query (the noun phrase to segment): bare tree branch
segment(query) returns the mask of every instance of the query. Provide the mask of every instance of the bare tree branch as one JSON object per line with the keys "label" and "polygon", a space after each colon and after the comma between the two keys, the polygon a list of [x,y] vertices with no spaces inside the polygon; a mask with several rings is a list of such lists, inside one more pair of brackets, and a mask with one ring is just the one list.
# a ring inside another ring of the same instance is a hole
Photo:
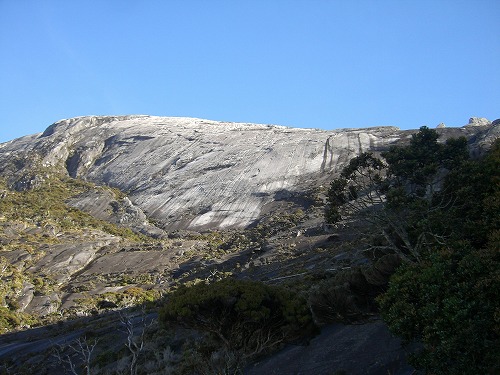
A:
{"label": "bare tree branch", "polygon": [[127,335],[125,344],[132,356],[130,365],[129,367],[131,375],[137,375],[137,363],[140,355],[144,348],[145,340],[145,335],[146,331],[153,323],[152,321],[147,324],[146,317],[146,313],[143,309],[139,318],[139,323],[138,325],[139,333],[135,335],[134,328],[134,317],[120,313],[120,321],[123,327],[123,331]]}
{"label": "bare tree branch", "polygon": [[[82,362],[87,375],[91,375],[91,364],[92,356],[99,339],[94,339],[90,344],[86,337],[80,338],[66,345],[58,345],[56,351],[53,355],[58,361],[66,367],[68,367],[70,372],[75,375],[79,375],[77,369],[78,362]],[[66,353],[70,348],[70,353]]]}

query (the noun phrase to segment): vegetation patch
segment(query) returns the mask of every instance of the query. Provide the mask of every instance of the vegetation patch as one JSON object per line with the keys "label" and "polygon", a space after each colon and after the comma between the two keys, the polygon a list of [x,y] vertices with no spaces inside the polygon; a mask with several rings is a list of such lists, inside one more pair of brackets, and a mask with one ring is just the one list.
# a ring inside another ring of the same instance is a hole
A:
{"label": "vegetation patch", "polygon": [[310,313],[305,300],[299,296],[283,288],[269,286],[260,282],[229,279],[225,279],[210,284],[206,283],[199,283],[188,287],[182,286],[169,296],[165,305],[160,312],[160,322],[167,326],[173,324],[203,332],[228,350],[238,352],[247,357],[258,355],[273,350],[285,342],[296,339],[313,331],[314,327]]}
{"label": "vegetation patch", "polygon": [[[403,265],[390,279],[388,291],[378,298],[382,315],[392,331],[408,342],[419,342],[423,348],[414,354],[412,364],[433,374],[491,374],[500,372],[500,305],[498,297],[500,290],[500,241],[500,140],[496,141],[486,156],[477,160],[470,159],[465,138],[451,139],[438,144],[438,133],[423,126],[412,138],[408,146],[395,146],[382,154],[383,160],[365,152],[351,161],[338,178],[333,180],[328,191],[327,220],[336,225],[355,217],[369,224],[373,234],[367,238],[366,247],[375,258],[388,254],[398,255],[403,261]],[[361,311],[356,289],[370,291],[369,285],[363,283],[360,272],[356,271],[354,281],[338,275],[339,280],[324,286],[312,299],[312,307],[318,305],[320,313],[334,315],[341,309],[348,316]]]}

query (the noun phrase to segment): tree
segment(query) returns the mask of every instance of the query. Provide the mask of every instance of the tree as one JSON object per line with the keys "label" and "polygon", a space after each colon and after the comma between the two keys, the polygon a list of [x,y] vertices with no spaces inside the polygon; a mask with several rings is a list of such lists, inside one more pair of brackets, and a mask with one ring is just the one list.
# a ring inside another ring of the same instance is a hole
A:
{"label": "tree", "polygon": [[488,242],[488,237],[492,228],[500,227],[500,147],[500,138],[491,147],[489,151],[482,159],[465,161],[459,168],[453,169],[445,178],[440,199],[454,202],[445,213],[446,217],[441,220],[442,230],[458,239],[466,239],[476,248],[484,247]]}
{"label": "tree", "polygon": [[452,248],[436,248],[419,264],[407,264],[398,270],[391,280],[388,291],[379,299],[383,319],[387,322],[391,330],[408,342],[416,341],[423,344],[422,349],[414,355],[413,364],[434,374],[480,374],[497,373],[500,369],[500,301],[498,297],[500,290],[500,240],[500,232],[496,231],[497,241],[484,250],[475,250],[466,243],[458,243]]}
{"label": "tree", "polygon": [[85,370],[85,375],[91,375],[91,364],[94,351],[99,340],[95,339],[91,342],[85,337],[82,338],[79,338],[70,343],[65,346],[59,346],[55,350],[54,356],[59,362],[61,364],[65,366],[71,374],[78,375],[79,363]]}
{"label": "tree", "polygon": [[442,241],[442,235],[433,224],[432,217],[434,213],[453,203],[442,193],[444,177],[452,170],[457,168],[468,159],[466,138],[452,139],[444,143],[438,143],[438,133],[423,126],[419,132],[413,135],[408,146],[394,146],[382,154],[383,159],[376,157],[371,153],[363,153],[351,160],[338,177],[331,182],[327,197],[326,218],[327,222],[337,224],[353,217],[365,221],[374,232],[369,248],[384,253],[396,253],[407,261],[419,261],[422,250],[431,242]]}
{"label": "tree", "polygon": [[413,134],[409,145],[405,147],[393,146],[386,152],[382,154],[389,165],[389,172],[394,178],[393,184],[400,186],[405,186],[407,194],[411,196],[423,196],[427,193],[428,188],[432,186],[432,181],[437,173],[440,166],[440,160],[443,146],[437,142],[439,136],[437,132],[424,126],[420,128],[419,133]]}
{"label": "tree", "polygon": [[239,351],[247,357],[256,355],[276,347],[285,341],[296,338],[311,330],[312,319],[304,299],[282,288],[268,286],[260,282],[241,280],[224,279],[210,284],[202,282],[188,287],[182,286],[170,295],[167,302],[160,312],[160,321],[165,324],[172,323],[204,332],[209,334],[227,349]]}
{"label": "tree", "polygon": [[394,146],[381,155],[383,159],[376,158],[371,154],[363,154],[351,161],[331,184],[328,197],[327,220],[335,223],[355,215],[367,222],[383,240],[370,242],[370,248],[396,253],[405,261],[391,278],[386,292],[378,298],[381,314],[391,330],[408,342],[419,342],[422,348],[413,355],[413,364],[433,374],[495,374],[500,372],[500,242],[500,140],[496,141],[484,159],[471,160],[468,155],[466,139],[460,138],[438,143],[438,133],[424,127],[414,135],[407,146]]}
{"label": "tree", "polygon": [[[120,313],[120,321],[123,331],[126,335],[126,341],[125,345],[131,354],[131,358],[129,368],[131,375],[137,375],[137,363],[144,348],[146,330],[152,325],[153,321],[147,323],[146,311],[142,309],[142,313],[137,317]],[[137,335],[135,332],[135,327],[140,331]]]}
{"label": "tree", "polygon": [[391,278],[387,292],[379,298],[382,316],[392,331],[408,342],[416,341],[422,343],[422,349],[414,355],[413,364],[434,374],[495,374],[500,373],[500,265],[500,141],[498,140],[484,159],[462,163],[445,177],[442,190],[436,195],[436,200],[445,198],[454,203],[434,212],[428,220],[442,232],[447,232],[447,241],[443,244],[428,244],[419,264],[405,264]]}
{"label": "tree", "polygon": [[333,180],[328,191],[328,203],[326,211],[326,220],[331,223],[336,223],[346,218],[346,216],[375,206],[385,201],[385,193],[384,189],[386,165],[383,161],[373,156],[373,153],[365,152],[354,158],[350,162],[342,171],[339,178]]}

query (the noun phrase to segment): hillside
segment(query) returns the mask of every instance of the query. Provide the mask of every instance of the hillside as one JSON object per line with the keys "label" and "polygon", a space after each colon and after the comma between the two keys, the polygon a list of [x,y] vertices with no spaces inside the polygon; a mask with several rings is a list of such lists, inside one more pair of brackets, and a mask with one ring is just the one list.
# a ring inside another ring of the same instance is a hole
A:
{"label": "hillside", "polygon": [[[126,116],[122,117],[85,117],[60,121],[50,126],[41,134],[25,137],[2,145],[0,149],[1,173],[26,184],[31,168],[36,164],[54,168],[63,173],[100,185],[108,185],[119,189],[152,220],[167,230],[244,227],[256,222],[262,214],[272,209],[273,202],[288,200],[294,194],[317,188],[333,173],[337,172],[353,157],[364,151],[379,151],[396,142],[403,142],[409,138],[413,131],[401,131],[393,127],[328,131],[288,128],[280,126],[218,122],[186,118],[168,118],[144,116]],[[474,150],[485,146],[498,130],[496,126],[483,125],[473,118],[469,127],[438,129],[443,138],[465,136],[472,140]]]}
{"label": "hillside", "polygon": [[[362,238],[349,227],[325,225],[324,212],[328,185],[353,158],[368,150],[378,156],[393,145],[407,145],[415,131],[404,131],[391,127],[327,131],[255,124],[225,123],[199,119],[139,116],[102,117],[92,116],[59,121],[41,133],[20,138],[0,145],[0,257],[3,285],[2,332],[48,325],[68,319],[98,319],[101,329],[93,328],[108,343],[107,334],[121,324],[114,313],[142,304],[155,311],[163,296],[183,285],[229,278],[264,281],[268,285],[280,285],[302,294],[344,269],[374,267],[374,260],[363,252]],[[461,136],[466,137],[471,154],[476,157],[485,153],[500,134],[500,122],[472,118],[467,126],[459,128],[439,128],[440,142]],[[18,371],[20,352],[14,344],[26,338],[5,335],[0,358]],[[51,368],[40,358],[23,369],[58,373],[62,366]],[[174,347],[190,337],[187,333],[171,340],[172,357],[179,354]],[[396,357],[390,357],[371,373],[384,370]],[[142,325],[140,318],[135,318],[136,330]],[[58,338],[60,327],[51,329]],[[77,323],[73,331],[83,333]]]}

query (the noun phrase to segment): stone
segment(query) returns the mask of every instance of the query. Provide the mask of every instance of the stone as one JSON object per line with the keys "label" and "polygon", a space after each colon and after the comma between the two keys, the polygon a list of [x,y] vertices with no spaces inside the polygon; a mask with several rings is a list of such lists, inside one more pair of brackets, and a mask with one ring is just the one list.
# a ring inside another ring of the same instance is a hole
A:
{"label": "stone", "polygon": [[[49,167],[59,168],[71,176],[118,188],[129,195],[127,199],[87,195],[74,198],[68,203],[83,210],[97,211],[91,206],[112,207],[106,220],[130,225],[138,231],[162,237],[164,233],[179,230],[201,231],[213,228],[242,228],[256,223],[263,214],[279,204],[285,208],[287,203],[297,202],[305,191],[319,189],[352,158],[365,151],[380,152],[392,145],[407,140],[416,130],[402,131],[395,127],[378,127],[362,129],[345,128],[328,131],[315,129],[299,129],[275,125],[223,122],[181,117],[142,116],[92,116],[61,120],[50,126],[40,135],[23,137],[0,145],[0,174],[10,173],[10,178],[19,180],[22,187],[29,184],[30,166],[36,163]],[[471,137],[482,130],[466,127],[458,134]],[[446,128],[440,139],[457,135],[458,129]],[[489,120],[473,118],[470,124],[487,124]],[[490,141],[488,135],[475,137],[486,145]],[[149,225],[148,220],[157,226]]]}
{"label": "stone", "polygon": [[67,201],[68,205],[88,213],[95,217],[121,226],[125,226],[130,228],[136,232],[144,234],[156,238],[161,238],[166,237],[166,233],[149,222],[143,211],[132,203],[128,197],[116,199],[111,191],[107,190],[94,189],[93,191],[86,192],[74,197]]}
{"label": "stone", "polygon": [[56,293],[52,293],[47,295],[34,296],[25,310],[27,313],[31,313],[40,316],[45,316],[57,312],[61,301],[60,296]]}
{"label": "stone", "polygon": [[[86,316],[99,310],[94,306],[83,306],[79,300],[100,295],[98,308],[115,308],[117,304],[106,299],[106,293],[120,293],[133,285],[146,288],[166,288],[189,279],[213,277],[218,272],[235,272],[236,276],[258,280],[275,280],[304,275],[303,270],[314,270],[314,277],[367,262],[356,253],[347,252],[336,244],[349,239],[343,229],[325,225],[322,213],[324,193],[331,179],[354,157],[367,150],[378,154],[391,146],[407,142],[417,130],[402,131],[394,127],[359,129],[346,128],[328,131],[309,129],[295,129],[274,125],[221,122],[189,118],[140,116],[90,116],[58,121],[42,133],[26,136],[0,145],[0,176],[19,190],[30,190],[42,183],[46,176],[37,174],[40,166],[51,173],[54,168],[70,176],[118,188],[127,196],[98,186],[65,202],[98,218],[162,239],[161,244],[136,242],[89,228],[78,232],[66,231],[54,225],[8,221],[0,215],[0,246],[12,244],[20,238],[32,236],[42,240],[32,255],[21,248],[1,251],[0,255],[24,273],[43,276],[55,282],[38,291],[29,280],[24,282],[16,300],[21,310],[41,316],[59,313]],[[413,373],[400,358],[399,342],[390,338],[386,327],[374,322],[367,325],[327,329],[307,347],[287,347],[273,359],[265,360],[248,369],[248,373],[294,372],[298,368],[319,374],[336,370],[356,373],[357,369],[369,369],[376,373]],[[213,246],[205,231],[209,229],[237,228],[266,223],[272,224],[273,232],[264,241],[254,240],[241,251],[207,255],[205,249]],[[468,137],[472,155],[481,155],[500,134],[500,123],[496,121],[488,126],[468,126],[460,128],[440,128],[440,141],[459,136]],[[306,221],[292,227],[271,219],[295,212],[299,207],[307,212]],[[38,343],[28,351],[30,339],[16,343],[18,351],[31,356],[39,350]],[[390,266],[390,262],[381,266],[369,276],[373,282]],[[0,357],[11,355],[16,347],[9,344],[0,347]],[[0,197],[13,193],[2,189]],[[482,120],[473,120],[473,124],[486,123]]]}
{"label": "stone", "polygon": [[34,265],[27,270],[33,273],[43,270],[51,275],[57,282],[62,283],[68,281],[75,273],[84,269],[91,262],[96,258],[96,253],[102,248],[118,242],[119,239],[111,235],[106,235],[102,233],[100,239],[87,239],[83,236],[71,243],[65,243],[55,244],[46,249],[43,257]]}
{"label": "stone", "polygon": [[467,126],[487,126],[491,124],[491,123],[492,122],[485,118],[473,117],[471,117]]}

